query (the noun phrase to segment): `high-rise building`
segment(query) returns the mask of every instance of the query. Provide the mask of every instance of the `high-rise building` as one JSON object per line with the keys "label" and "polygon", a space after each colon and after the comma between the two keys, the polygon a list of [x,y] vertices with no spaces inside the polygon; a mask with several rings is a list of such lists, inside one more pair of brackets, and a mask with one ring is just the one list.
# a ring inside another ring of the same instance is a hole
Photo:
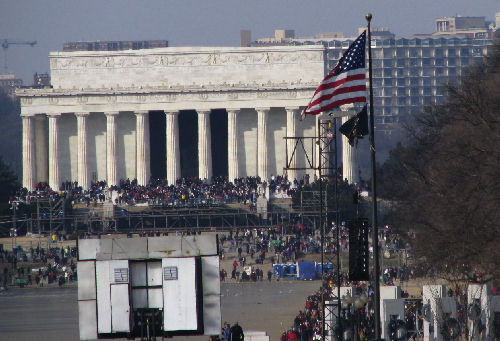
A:
{"label": "high-rise building", "polygon": [[15,98],[15,89],[22,86],[22,79],[18,78],[13,74],[0,74],[0,91],[2,91],[6,94],[13,98],[14,96]]}
{"label": "high-rise building", "polygon": [[[418,112],[427,104],[440,103],[443,99],[442,85],[455,80],[462,74],[465,67],[481,60],[492,44],[494,25],[486,22],[484,17],[453,17],[436,19],[436,32],[429,34],[420,34],[410,38],[397,37],[387,29],[372,29],[372,55],[373,77],[374,107],[377,130],[390,133],[394,127],[394,123],[398,122],[408,114]],[[275,38],[260,39],[250,45],[254,46],[276,44],[274,45],[322,45],[326,47],[328,59],[328,69],[333,68],[339,59],[356,37],[343,37],[339,34],[332,38],[328,34],[307,38],[294,38],[279,40]]]}
{"label": "high-rise building", "polygon": [[249,30],[240,30],[240,45],[241,47],[245,47],[249,45],[251,42],[251,31]]}
{"label": "high-rise building", "polygon": [[454,35],[459,34],[466,37],[471,38],[483,38],[487,37],[491,38],[492,33],[493,33],[489,26],[489,23],[485,19],[485,17],[467,17],[458,16],[454,17],[449,17],[439,18],[435,19],[435,30],[434,35]]}
{"label": "high-rise building", "polygon": [[104,51],[127,50],[150,49],[157,48],[168,47],[168,40],[148,40],[144,41],[90,41],[68,42],[63,44],[63,52],[82,51]]}

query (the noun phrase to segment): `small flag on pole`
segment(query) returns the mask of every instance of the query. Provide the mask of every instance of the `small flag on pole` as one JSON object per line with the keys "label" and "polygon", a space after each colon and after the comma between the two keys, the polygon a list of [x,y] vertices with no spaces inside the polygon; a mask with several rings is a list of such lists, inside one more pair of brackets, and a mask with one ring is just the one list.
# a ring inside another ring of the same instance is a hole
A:
{"label": "small flag on pole", "polygon": [[350,145],[352,146],[357,145],[357,141],[361,138],[369,133],[368,127],[368,123],[367,106],[365,105],[361,111],[357,114],[344,123],[339,129],[340,132],[347,137]]}
{"label": "small flag on pole", "polygon": [[340,59],[337,64],[323,80],[315,92],[310,102],[301,115],[301,120],[303,120],[307,114],[315,115],[319,113],[345,104],[366,102],[366,78],[365,55],[366,31],[364,31],[350,46]]}

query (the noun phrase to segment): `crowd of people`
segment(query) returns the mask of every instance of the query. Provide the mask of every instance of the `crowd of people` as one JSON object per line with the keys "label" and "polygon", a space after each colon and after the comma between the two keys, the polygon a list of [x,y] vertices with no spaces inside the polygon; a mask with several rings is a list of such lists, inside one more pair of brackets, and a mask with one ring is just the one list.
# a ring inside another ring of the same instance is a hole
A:
{"label": "crowd of people", "polygon": [[[321,237],[319,229],[296,221],[292,226],[288,226],[285,234],[282,226],[271,227],[258,229],[243,229],[220,237],[221,250],[232,250],[235,258],[232,264],[231,278],[241,281],[256,281],[265,280],[265,276],[259,275],[261,260],[271,264],[280,263],[294,263],[309,254],[321,252]],[[354,297],[366,296],[366,303],[360,308],[355,308],[353,304],[341,311],[346,325],[351,326],[346,320],[356,315],[357,325],[357,330],[360,340],[367,340],[374,337],[374,288],[366,282],[350,282],[346,272],[340,272],[338,279],[335,270],[326,275],[326,280],[320,290],[307,298],[304,309],[299,312],[290,328],[284,331],[281,337],[281,341],[294,340],[320,340],[322,336],[322,296],[327,301],[336,297],[337,279],[341,286],[355,287]],[[381,280],[387,285],[393,285],[397,280],[406,281],[411,278],[413,269],[403,261],[400,266],[386,266],[381,273]],[[380,249],[382,253],[388,253],[399,252],[404,247],[398,237],[384,229],[379,236]],[[414,304],[407,309],[406,321],[408,330],[421,330],[421,306]],[[349,247],[349,235],[348,226],[343,223],[338,225],[340,252],[346,252]],[[332,244],[327,246],[327,251],[334,255],[337,251],[336,243],[334,238]],[[252,270],[249,276],[244,275],[246,264],[251,264],[258,268]],[[337,225],[332,223],[328,235],[332,237],[337,233]],[[279,277],[269,272],[268,279]],[[221,274],[222,281],[227,275],[222,269]],[[401,296],[409,297],[408,293],[403,291]],[[255,270],[256,275],[252,276]]]}
{"label": "crowd of people", "polygon": [[39,246],[24,251],[20,246],[16,247],[11,251],[5,250],[0,250],[0,281],[0,287],[6,289],[10,286],[21,286],[30,285],[43,286],[55,283],[61,286],[68,282],[77,281],[76,262],[77,252],[75,247],[58,247],[49,245],[48,249]]}
{"label": "crowd of people", "polygon": [[92,182],[89,189],[85,190],[76,182],[64,182],[59,189],[51,189],[47,183],[37,183],[34,190],[30,191],[25,188],[21,188],[9,199],[27,203],[38,198],[48,198],[54,200],[65,198],[69,199],[76,203],[93,204],[111,201],[115,204],[124,205],[132,205],[141,204],[178,206],[215,205],[223,203],[241,203],[254,205],[258,196],[272,195],[278,193],[288,196],[292,195],[295,190],[310,183],[307,176],[300,180],[289,181],[286,177],[272,175],[268,180],[257,177],[249,176],[235,179],[231,182],[226,177],[214,176],[209,182],[195,177],[178,179],[175,184],[169,184],[166,179],[153,179],[145,186],[138,185],[137,180],[124,179],[120,180],[118,185],[109,186],[105,181]]}
{"label": "crowd of people", "polygon": [[[45,183],[37,183],[35,191],[30,192],[21,188],[12,200],[29,202],[35,198],[69,199],[76,203],[93,204],[107,201],[119,205],[134,205],[144,203],[151,205],[169,205],[173,206],[236,203],[255,205],[257,197],[279,192],[291,196],[295,190],[308,184],[307,177],[300,181],[290,181],[285,177],[273,176],[266,181],[256,177],[239,178],[231,182],[225,177],[215,177],[209,182],[194,178],[183,178],[176,181],[175,185],[169,184],[164,180],[153,180],[146,186],[139,186],[136,180],[121,180],[117,186],[109,186],[104,182],[94,182],[89,190],[84,191],[77,183],[64,183],[59,190],[54,191]],[[280,226],[256,229],[236,229],[220,236],[221,258],[225,256],[224,250],[230,249],[237,254],[229,274],[222,268],[220,272],[220,280],[224,281],[229,278],[241,281],[261,281],[279,277],[271,271],[264,272],[264,263],[278,264],[283,263],[294,263],[306,254],[321,253],[321,238],[320,231],[317,227],[304,224],[298,220],[286,227]],[[329,300],[336,296],[334,289],[339,279],[342,286],[355,286],[357,296],[365,295],[368,299],[366,304],[361,308],[351,308],[342,312],[345,316],[355,314],[358,319],[360,341],[374,337],[373,322],[373,288],[366,284],[349,282],[346,274],[333,272],[327,275],[331,279],[324,282],[319,291],[307,298],[304,309],[299,312],[290,328],[282,333],[281,340],[321,340],[322,322],[322,298]],[[46,266],[40,268],[36,273],[36,283],[50,283],[57,281],[73,279],[74,261],[62,250],[49,250],[44,254],[43,250],[31,250],[32,256],[45,262]],[[348,250],[349,232],[346,224],[332,224],[327,232],[331,237],[322,245],[327,253],[334,254]],[[396,279],[407,280],[411,275],[411,269],[404,265],[398,267],[391,266],[383,270],[382,279],[385,284],[393,284]],[[380,238],[382,252],[396,252],[403,247],[399,239],[384,231]],[[222,336],[223,340],[235,340],[231,336],[235,330],[239,333],[240,326],[225,325]],[[5,252],[0,254],[0,261],[11,263],[14,257]],[[4,277],[21,277],[22,273],[12,274],[6,273]],[[414,307],[413,312],[413,320],[417,321],[418,309]],[[335,242],[338,227],[339,245]]]}

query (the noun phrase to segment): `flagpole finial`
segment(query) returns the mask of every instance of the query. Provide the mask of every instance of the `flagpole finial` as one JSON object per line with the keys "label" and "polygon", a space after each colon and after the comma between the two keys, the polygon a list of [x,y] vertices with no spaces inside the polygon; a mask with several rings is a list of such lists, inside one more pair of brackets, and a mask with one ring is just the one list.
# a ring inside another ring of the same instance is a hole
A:
{"label": "flagpole finial", "polygon": [[371,13],[367,13],[365,16],[366,20],[369,22],[370,22],[372,18],[372,14]]}

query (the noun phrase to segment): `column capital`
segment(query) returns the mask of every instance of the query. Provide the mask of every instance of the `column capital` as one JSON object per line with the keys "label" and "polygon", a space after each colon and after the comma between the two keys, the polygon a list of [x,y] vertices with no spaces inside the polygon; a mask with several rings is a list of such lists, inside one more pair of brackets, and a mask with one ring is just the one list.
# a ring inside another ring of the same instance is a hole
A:
{"label": "column capital", "polygon": [[80,117],[88,117],[90,113],[91,112],[75,112],[75,114],[74,112],[75,116]]}
{"label": "column capital", "polygon": [[108,111],[103,113],[107,116],[115,116],[119,115],[120,112],[118,111]]}
{"label": "column capital", "polygon": [[196,110],[196,112],[200,115],[209,115],[211,112],[211,110]]}
{"label": "column capital", "polygon": [[227,113],[233,112],[235,113],[239,113],[241,110],[241,108],[226,108]]}
{"label": "column capital", "polygon": [[139,115],[145,115],[149,114],[149,111],[147,110],[138,110],[134,111],[134,114]]}
{"label": "column capital", "polygon": [[179,111],[172,111],[164,110],[165,115],[178,115],[179,113]]}
{"label": "column capital", "polygon": [[61,116],[61,113],[48,113],[46,114],[48,118],[57,118]]}
{"label": "column capital", "polygon": [[268,113],[271,109],[272,108],[266,107],[258,107],[254,109],[258,112],[266,112]]}

